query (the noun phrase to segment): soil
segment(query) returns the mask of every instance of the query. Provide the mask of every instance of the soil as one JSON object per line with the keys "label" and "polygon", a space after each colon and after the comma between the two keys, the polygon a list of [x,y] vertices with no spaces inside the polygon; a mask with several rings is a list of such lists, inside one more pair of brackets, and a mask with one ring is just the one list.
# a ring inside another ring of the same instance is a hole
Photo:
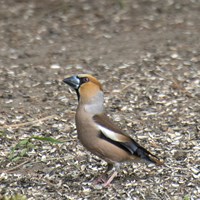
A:
{"label": "soil", "polygon": [[[200,14],[200,2],[196,0],[168,0],[164,1],[154,0],[103,0],[99,1],[81,0],[76,1],[64,0],[28,0],[1,0],[0,5],[0,141],[0,199],[17,193],[25,195],[29,200],[58,199],[158,199],[175,200],[200,199],[200,61]],[[118,176],[109,187],[103,188],[99,185],[94,185],[92,181],[106,169],[106,163],[98,158],[87,152],[77,140],[74,116],[77,104],[76,94],[61,81],[71,74],[92,74],[100,80],[104,88],[106,110],[121,128],[143,146],[165,161],[165,165],[159,166],[136,163],[126,163],[122,165]]]}

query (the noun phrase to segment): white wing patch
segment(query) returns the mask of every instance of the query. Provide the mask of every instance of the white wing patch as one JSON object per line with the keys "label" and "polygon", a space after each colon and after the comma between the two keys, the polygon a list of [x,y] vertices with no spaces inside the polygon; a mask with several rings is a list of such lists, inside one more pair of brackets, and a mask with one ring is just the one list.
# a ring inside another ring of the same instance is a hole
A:
{"label": "white wing patch", "polygon": [[121,142],[117,135],[117,133],[106,128],[100,125],[97,125],[97,126],[105,136],[115,141],[120,142]]}

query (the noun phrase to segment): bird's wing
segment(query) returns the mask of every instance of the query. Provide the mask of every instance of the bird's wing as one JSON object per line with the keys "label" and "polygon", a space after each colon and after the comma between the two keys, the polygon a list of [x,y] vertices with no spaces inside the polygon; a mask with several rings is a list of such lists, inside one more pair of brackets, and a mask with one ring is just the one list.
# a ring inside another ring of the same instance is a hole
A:
{"label": "bird's wing", "polygon": [[97,126],[102,132],[105,136],[115,141],[120,142],[126,142],[130,141],[131,138],[127,135],[124,134],[120,128],[116,125],[111,120],[107,115],[103,114],[98,114],[93,117],[93,118]]}
{"label": "bird's wing", "polygon": [[124,150],[128,151],[131,155],[138,157],[152,163],[161,164],[158,158],[147,150],[141,146],[130,137],[122,132],[121,129],[112,122],[109,117],[108,117],[104,114],[98,114],[93,117],[94,120],[101,133],[102,133],[104,137],[100,137],[103,139],[107,140],[107,141],[112,143],[119,147],[120,147]]}

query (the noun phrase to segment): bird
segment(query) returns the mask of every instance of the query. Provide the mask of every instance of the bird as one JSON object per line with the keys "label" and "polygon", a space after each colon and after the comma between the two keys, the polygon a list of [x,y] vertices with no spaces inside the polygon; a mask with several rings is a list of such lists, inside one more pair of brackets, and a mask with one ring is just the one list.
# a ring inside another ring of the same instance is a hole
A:
{"label": "bird", "polygon": [[[76,111],[75,117],[75,121],[77,132],[78,138],[84,147],[93,154],[97,156],[107,162],[107,170],[100,177],[95,183],[102,183],[104,187],[109,186],[113,180],[117,176],[119,169],[120,163],[128,161],[137,162],[142,162],[153,163],[157,165],[161,165],[164,163],[159,158],[143,147],[139,144],[131,137],[118,127],[114,121],[110,119],[106,113],[104,106],[104,95],[103,88],[100,82],[93,76],[89,74],[79,74],[64,78],[63,82],[65,83],[75,90],[78,98],[78,105]],[[111,176],[106,180],[105,177],[113,168],[115,169]]]}

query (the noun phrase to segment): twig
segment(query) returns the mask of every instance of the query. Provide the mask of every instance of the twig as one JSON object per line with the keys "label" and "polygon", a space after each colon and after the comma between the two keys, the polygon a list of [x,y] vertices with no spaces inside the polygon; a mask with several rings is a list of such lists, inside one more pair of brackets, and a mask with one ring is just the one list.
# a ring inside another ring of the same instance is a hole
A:
{"label": "twig", "polygon": [[121,89],[120,88],[120,92],[119,93],[131,86],[136,82],[134,81],[131,82],[131,83],[125,86]]}
{"label": "twig", "polygon": [[183,170],[188,171],[188,168],[176,167],[170,166],[166,164],[163,165],[167,167],[167,168],[179,170]]}
{"label": "twig", "polygon": [[5,173],[13,171],[17,169],[27,163],[33,159],[33,157],[32,157],[27,160],[23,162],[18,165],[8,169],[2,170],[4,169],[0,169],[0,173]]}
{"label": "twig", "polygon": [[1,128],[15,128],[13,129],[18,128],[24,126],[26,126],[34,124],[39,122],[43,122],[43,121],[57,117],[59,116],[55,115],[52,115],[50,116],[49,116],[38,119],[28,122],[21,123],[17,124],[5,125],[0,127]]}

